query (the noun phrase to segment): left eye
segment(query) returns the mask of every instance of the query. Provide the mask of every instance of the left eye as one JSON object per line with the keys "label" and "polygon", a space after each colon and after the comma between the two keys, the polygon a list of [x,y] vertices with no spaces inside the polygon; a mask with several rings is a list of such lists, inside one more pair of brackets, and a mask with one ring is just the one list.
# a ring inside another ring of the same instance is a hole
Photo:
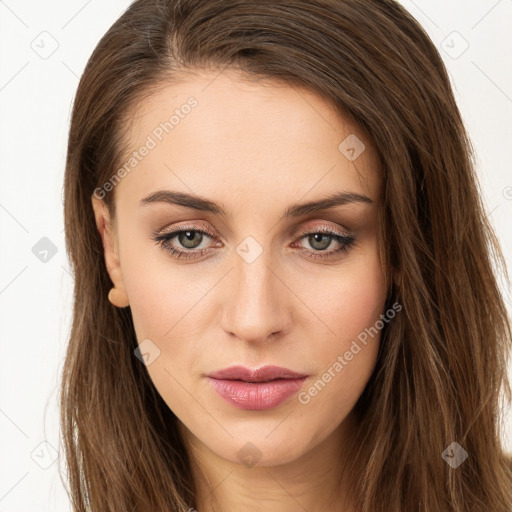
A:
{"label": "left eye", "polygon": [[[152,238],[156,243],[160,245],[177,259],[183,258],[185,259],[198,258],[210,249],[208,248],[198,249],[205,237],[210,238],[215,238],[214,234],[200,229],[182,229],[162,234],[157,234]],[[314,250],[302,249],[312,258],[326,258],[338,253],[345,252],[354,244],[355,240],[354,236],[342,234],[327,229],[303,234],[298,241],[306,239]],[[334,240],[339,246],[338,248],[327,252],[326,249],[331,245]],[[177,248],[171,241],[176,238],[182,248]]]}
{"label": "left eye", "polygon": [[[348,251],[355,244],[355,237],[351,234],[342,234],[326,229],[319,229],[321,230],[304,234],[300,236],[299,241],[306,239],[307,241],[314,250],[304,249],[308,253],[308,257],[315,259],[322,258],[327,258],[349,252]],[[334,242],[338,244],[339,248],[329,251],[325,251]]]}

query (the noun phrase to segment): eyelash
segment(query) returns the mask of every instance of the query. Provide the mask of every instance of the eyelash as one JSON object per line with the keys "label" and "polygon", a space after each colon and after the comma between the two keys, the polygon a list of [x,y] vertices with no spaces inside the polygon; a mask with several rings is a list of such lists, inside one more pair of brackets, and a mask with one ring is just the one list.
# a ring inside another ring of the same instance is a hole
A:
{"label": "eyelash", "polygon": [[[181,250],[169,245],[170,240],[183,233],[189,232],[198,233],[215,239],[215,235],[211,231],[189,227],[185,227],[178,230],[160,234],[154,233],[152,238],[157,244],[161,246],[176,259],[195,259],[200,257],[210,249],[192,250]],[[312,259],[325,259],[331,257],[336,254],[345,253],[355,244],[355,238],[351,235],[342,235],[327,228],[319,228],[318,230],[302,233],[299,237],[299,241],[312,235],[319,234],[323,234],[328,235],[341,244],[340,248],[330,252],[305,250]]]}

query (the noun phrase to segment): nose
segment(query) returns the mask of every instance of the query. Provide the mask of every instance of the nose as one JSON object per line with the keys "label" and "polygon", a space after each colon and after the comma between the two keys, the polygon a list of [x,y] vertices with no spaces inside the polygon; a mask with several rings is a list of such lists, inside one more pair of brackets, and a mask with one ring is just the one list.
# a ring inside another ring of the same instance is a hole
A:
{"label": "nose", "polygon": [[291,325],[290,296],[291,292],[284,283],[284,276],[279,275],[279,270],[274,270],[269,266],[270,261],[263,252],[257,260],[249,264],[241,258],[235,257],[234,269],[230,272],[226,284],[227,288],[222,320],[222,328],[231,335],[248,343],[257,343],[266,342],[273,334],[284,333]]}

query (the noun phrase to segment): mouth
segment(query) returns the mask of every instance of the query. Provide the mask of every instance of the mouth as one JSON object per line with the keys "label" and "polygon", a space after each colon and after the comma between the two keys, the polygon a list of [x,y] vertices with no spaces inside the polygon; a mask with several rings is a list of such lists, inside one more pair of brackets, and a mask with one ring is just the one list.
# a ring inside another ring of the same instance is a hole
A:
{"label": "mouth", "polygon": [[287,368],[272,365],[268,365],[256,369],[252,369],[242,366],[233,366],[208,374],[209,378],[237,381],[241,381],[251,383],[262,383],[285,379],[298,379],[307,377],[307,374],[296,372]]}
{"label": "mouth", "polygon": [[273,382],[279,380],[288,380],[290,379],[286,379],[282,378],[284,379],[275,379],[259,380],[255,380],[235,379],[223,379],[225,380],[229,380],[241,382],[252,383],[262,383]]}
{"label": "mouth", "polygon": [[263,410],[275,408],[286,401],[300,389],[308,376],[282,367],[268,366],[255,370],[244,367],[236,366],[208,374],[210,386],[228,403],[238,408],[249,410]]}

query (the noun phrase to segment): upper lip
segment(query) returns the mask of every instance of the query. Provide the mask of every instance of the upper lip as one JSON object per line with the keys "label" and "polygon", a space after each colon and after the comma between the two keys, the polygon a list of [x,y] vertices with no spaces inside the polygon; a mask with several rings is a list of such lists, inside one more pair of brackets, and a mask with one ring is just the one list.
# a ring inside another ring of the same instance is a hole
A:
{"label": "upper lip", "polygon": [[265,382],[277,379],[294,379],[307,377],[307,375],[295,372],[289,369],[277,366],[268,365],[256,369],[252,369],[242,366],[233,366],[208,374],[209,377],[216,379],[239,380],[250,382]]}

